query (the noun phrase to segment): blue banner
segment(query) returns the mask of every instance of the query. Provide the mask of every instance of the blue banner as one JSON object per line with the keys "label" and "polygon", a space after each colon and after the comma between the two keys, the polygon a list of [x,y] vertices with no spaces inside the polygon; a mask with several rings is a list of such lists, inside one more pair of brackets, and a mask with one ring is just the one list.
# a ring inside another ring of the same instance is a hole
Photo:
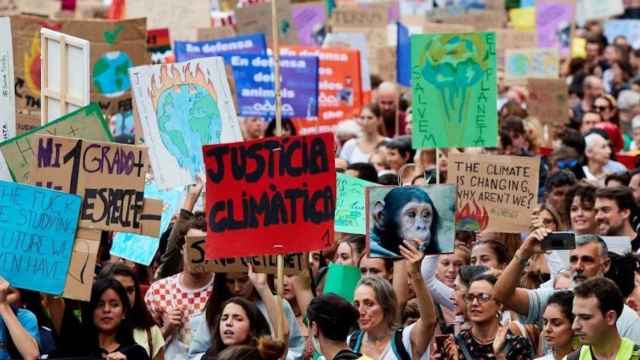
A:
{"label": "blue banner", "polygon": [[[272,68],[273,62],[271,57],[256,55],[231,55],[230,62],[234,76],[239,116],[252,116],[275,117],[273,74]],[[318,81],[318,57],[308,57],[285,56],[280,58],[282,107],[282,116],[286,118],[296,117],[301,118],[307,118],[317,116]]]}
{"label": "blue banner", "polygon": [[215,56],[222,56],[232,54],[266,54],[267,45],[264,33],[256,33],[247,35],[204,41],[195,42],[183,41],[176,41],[174,44],[174,51],[177,63],[199,58]]}
{"label": "blue banner", "polygon": [[[130,233],[122,233],[118,232],[114,236],[110,254],[116,256],[147,266],[152,262],[159,245],[159,237],[153,237]],[[182,196],[182,190],[170,190],[166,191],[160,190],[156,184],[150,182],[145,184],[145,198],[156,199],[162,200],[163,204],[163,209],[160,224],[160,236],[167,229],[171,221],[172,216],[178,212]]]}
{"label": "blue banner", "polygon": [[401,85],[407,87],[411,87],[411,49],[409,29],[401,23],[397,21],[397,82]]}
{"label": "blue banner", "polygon": [[0,181],[0,275],[6,279],[12,287],[33,290],[55,295],[59,295],[63,293],[70,262],[80,214],[81,196],[10,182]]}

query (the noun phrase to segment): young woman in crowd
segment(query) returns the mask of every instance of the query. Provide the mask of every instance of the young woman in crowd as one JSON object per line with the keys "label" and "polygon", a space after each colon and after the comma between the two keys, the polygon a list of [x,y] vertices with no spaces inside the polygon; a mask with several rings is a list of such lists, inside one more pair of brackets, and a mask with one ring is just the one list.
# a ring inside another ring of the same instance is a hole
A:
{"label": "young woman in crowd", "polygon": [[[222,311],[222,306],[225,302],[233,297],[241,297],[255,303],[273,330],[275,330],[277,306],[276,300],[268,284],[266,274],[257,274],[251,270],[247,273],[217,273],[214,279],[212,294],[207,303],[204,313],[196,316],[192,319],[190,325],[195,333],[189,348],[189,359],[197,359],[212,346],[212,336],[215,332],[217,323],[216,318]],[[284,301],[282,305],[287,324],[285,328],[288,338],[288,346],[287,359],[296,359],[304,352],[304,339],[300,332],[295,315],[288,302]]]}
{"label": "young woman in crowd", "polygon": [[136,342],[145,349],[152,360],[164,359],[164,346],[165,342],[160,329],[155,323],[144,302],[139,283],[133,271],[127,266],[121,263],[117,263],[109,265],[102,270],[99,277],[104,278],[113,278],[120,282],[124,288],[127,294],[131,308],[129,322],[133,328],[133,335]]}
{"label": "young woman in crowd", "polygon": [[509,260],[508,255],[508,251],[505,245],[495,240],[479,240],[472,246],[470,264],[473,265],[482,265],[492,269],[500,270],[505,268]]}
{"label": "young woman in crowd", "polygon": [[354,303],[360,314],[358,321],[359,330],[352,334],[348,341],[350,349],[375,360],[420,359],[428,357],[426,351],[435,331],[436,317],[433,302],[420,273],[420,266],[423,255],[411,242],[405,241],[400,248],[401,254],[407,261],[418,303],[420,318],[410,326],[397,329],[398,312],[396,295],[390,283],[381,277],[377,276],[366,276],[360,280],[355,290]]}
{"label": "young woman in crowd", "polygon": [[566,211],[569,215],[571,230],[577,234],[575,235],[593,234],[597,234],[598,226],[595,218],[596,212],[594,208],[595,204],[595,186],[585,182],[581,182],[568,191],[565,197],[565,205]]}
{"label": "young woman in crowd", "polygon": [[246,299],[241,297],[233,297],[225,302],[221,308],[221,313],[216,316],[216,320],[213,329],[213,333],[211,345],[204,355],[204,359],[214,358],[221,352],[230,347],[240,345],[256,345],[258,340],[262,336],[268,336],[271,332],[267,321],[262,314],[258,307]]}
{"label": "young woman in crowd", "polygon": [[298,275],[285,275],[283,290],[283,297],[290,305],[296,317],[296,319],[302,335],[306,338],[308,334],[307,328],[304,322],[304,313],[305,315],[309,304],[313,298],[313,293],[311,287],[311,280],[309,276],[305,274],[300,274]]}
{"label": "young woman in crowd", "polygon": [[362,108],[360,116],[357,121],[362,131],[358,138],[348,140],[341,149],[339,157],[345,160],[349,163],[369,162],[370,158],[377,146],[386,139],[381,135],[382,125],[381,109],[377,104],[371,103]]}
{"label": "young woman in crowd", "polygon": [[366,243],[364,235],[353,235],[342,240],[338,245],[334,259],[334,263],[342,264],[343,265],[358,266],[359,261],[365,250]]}
{"label": "young woman in crowd", "polygon": [[84,340],[79,342],[77,349],[81,351],[76,356],[88,356],[112,360],[145,360],[150,359],[146,350],[135,342],[130,321],[132,315],[128,295],[120,282],[112,278],[103,278],[95,281],[92,288],[91,298],[88,304],[83,308],[82,315]]}
{"label": "young woman in crowd", "polygon": [[574,333],[572,329],[572,325],[574,318],[572,311],[573,303],[573,293],[570,291],[561,291],[552,295],[548,301],[547,305],[543,314],[543,321],[544,325],[542,335],[547,344],[550,348],[550,352],[536,360],[560,360],[575,349]]}

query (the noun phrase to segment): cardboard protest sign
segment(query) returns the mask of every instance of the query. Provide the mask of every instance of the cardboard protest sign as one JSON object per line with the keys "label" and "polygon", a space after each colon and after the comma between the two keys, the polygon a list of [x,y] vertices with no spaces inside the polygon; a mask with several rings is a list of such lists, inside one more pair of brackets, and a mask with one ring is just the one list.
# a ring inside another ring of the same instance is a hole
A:
{"label": "cardboard protest sign", "polygon": [[[249,257],[229,258],[207,260],[205,257],[205,242],[206,236],[187,235],[185,238],[185,246],[187,250],[187,258],[186,267],[191,271],[199,273],[206,272],[224,273],[233,272],[248,272],[248,265],[252,265],[255,272],[260,273],[277,274],[277,255],[262,255]],[[284,273],[287,275],[296,275],[305,271],[308,267],[308,258],[305,253],[284,254]]]}
{"label": "cardboard protest sign", "polygon": [[83,203],[80,219],[80,225],[82,228],[142,233],[141,218],[143,209],[144,183],[148,162],[146,154],[146,147],[140,146],[101,142],[42,134],[36,134],[33,139],[33,158],[31,166],[30,182],[36,185],[83,196]]}
{"label": "cardboard protest sign", "polygon": [[235,37],[236,33],[235,29],[231,26],[221,26],[223,27],[209,28],[201,28],[197,29],[197,34],[196,41],[212,40],[231,37]]}
{"label": "cardboard protest sign", "polygon": [[326,48],[350,48],[357,49],[359,52],[361,78],[361,87],[363,92],[367,92],[371,91],[371,84],[367,48],[367,40],[364,34],[360,33],[352,32],[341,33],[337,32],[331,32],[325,36],[322,46]]}
{"label": "cardboard protest sign", "polygon": [[496,68],[495,33],[467,33],[465,34],[442,34],[414,35],[411,39],[411,57],[413,104],[413,118],[412,147],[417,148],[438,148],[479,146],[486,147],[495,146],[497,142],[497,114],[495,107],[497,94],[496,83]]}
{"label": "cardboard protest sign", "polygon": [[0,275],[6,279],[12,287],[28,289],[58,295],[63,292],[74,240],[76,233],[81,202],[81,197],[54,191],[10,182],[0,181],[0,253]]}
{"label": "cardboard protest sign", "polygon": [[167,189],[194,183],[197,175],[202,175],[204,170],[201,149],[203,145],[232,142],[241,140],[242,136],[233,103],[222,58],[218,57],[210,57],[182,63],[144,66],[129,69],[145,142],[148,147],[155,180],[160,188]]}
{"label": "cardboard protest sign", "polygon": [[147,27],[152,29],[157,28],[168,28],[172,36],[175,40],[195,40],[195,29],[200,28],[211,27],[211,1],[207,0],[196,0],[185,2],[179,2],[168,0],[137,0],[133,1],[126,1],[126,16],[129,18],[139,18],[146,17]]}
{"label": "cardboard protest sign", "polygon": [[537,197],[540,159],[535,157],[462,154],[449,154],[449,167],[447,179],[447,183],[457,185],[457,198],[456,229],[467,231],[491,231],[509,233],[519,233],[527,230],[530,224],[530,215],[537,205]]}
{"label": "cardboard protest sign", "polygon": [[69,267],[69,271],[67,275],[64,288],[63,297],[76,300],[89,301],[94,277],[97,254],[100,245],[101,235],[101,231],[81,228],[79,228],[73,246],[73,250]]}
{"label": "cardboard protest sign", "polygon": [[610,0],[606,1],[598,0],[576,0],[576,22],[578,26],[584,25],[588,20],[601,19],[623,14],[624,12],[624,7],[623,0]]}
{"label": "cardboard protest sign", "polygon": [[348,7],[339,7],[332,12],[331,19],[331,25],[336,28],[345,27],[385,27],[388,23],[388,9],[384,6],[373,6],[368,8]]}
{"label": "cardboard protest sign", "polygon": [[6,140],[12,137],[16,136],[16,115],[14,77],[13,54],[13,48],[11,38],[11,31],[10,18],[4,17],[0,19],[0,141]]}
{"label": "cardboard protest sign", "polygon": [[395,82],[397,78],[397,46],[384,46],[386,47],[381,47],[376,50],[376,56],[378,69],[378,74],[382,80]]}
{"label": "cardboard protest sign", "polygon": [[366,220],[365,197],[365,189],[369,186],[376,186],[376,184],[361,179],[338,173],[336,181],[337,185],[336,203],[334,229],[338,232],[357,234],[366,234]]}
{"label": "cardboard protest sign", "polygon": [[294,121],[299,133],[303,134],[319,132],[333,131],[338,122],[344,119],[359,114],[362,104],[362,97],[360,71],[360,63],[358,51],[353,49],[325,48],[318,48],[299,46],[282,46],[280,56],[319,57],[319,86],[318,109],[318,119],[303,119]]}
{"label": "cardboard protest sign", "polygon": [[147,50],[150,55],[152,64],[157,64],[173,62],[174,56],[171,45],[171,40],[169,30],[168,28],[162,28],[160,29],[151,29],[147,30]]}
{"label": "cardboard protest sign", "polygon": [[234,37],[224,38],[213,40],[193,42],[179,41],[175,41],[174,48],[177,62],[181,62],[204,57],[218,56],[230,54],[259,54],[266,55],[267,44],[264,34],[260,33],[244,35]]}
{"label": "cardboard protest sign", "polygon": [[326,6],[324,2],[306,2],[304,3],[294,4],[292,8],[292,22],[297,32],[299,44],[307,46],[318,46],[322,45],[324,37],[326,33],[325,23],[326,19]]}
{"label": "cardboard protest sign", "polygon": [[505,80],[512,83],[526,82],[525,78],[536,78],[557,79],[559,75],[559,58],[557,49],[535,49],[507,49],[505,63]]}
{"label": "cardboard protest sign", "polygon": [[[43,26],[55,30],[60,30],[61,23],[34,16],[17,15],[11,17],[11,30],[13,53],[13,59],[15,80],[16,118],[16,130],[18,135],[41,126],[40,113],[41,104],[40,99],[41,72],[40,43],[40,31]],[[0,49],[9,44],[0,41]]]}
{"label": "cardboard protest sign", "polygon": [[541,48],[555,48],[559,50],[561,55],[567,55],[570,49],[571,35],[571,27],[575,14],[575,0],[537,0],[536,7],[536,26],[538,42],[537,46]]}
{"label": "cardboard protest sign", "polygon": [[609,42],[613,43],[614,39],[619,36],[624,36],[632,47],[636,49],[640,48],[640,20],[623,19],[625,20],[608,20],[604,22],[604,34]]}
{"label": "cardboard protest sign", "polygon": [[89,41],[44,28],[41,31],[41,44],[42,48],[41,55],[42,66],[41,103],[41,121],[43,125],[54,119],[88,105],[90,101],[90,86],[89,82],[90,66],[90,50]]}
{"label": "cardboard protest sign", "polygon": [[323,290],[323,294],[327,294],[332,293],[340,296],[349,302],[353,302],[355,289],[361,277],[360,269],[354,266],[351,266],[334,263],[330,263],[328,267],[325,283]]}
{"label": "cardboard protest sign", "polygon": [[496,42],[497,60],[498,66],[504,66],[505,60],[506,49],[535,48],[537,45],[537,37],[535,32],[514,30],[510,29],[496,29],[490,31],[495,31],[496,35]]}
{"label": "cardboard protest sign", "polygon": [[33,140],[36,134],[47,134],[61,136],[77,137],[89,140],[108,141],[112,140],[108,127],[97,104],[90,104],[90,105],[68,114],[41,127],[35,129],[4,142],[0,143],[0,156],[5,162],[13,180],[22,183],[28,183],[30,170],[33,157]]}
{"label": "cardboard protest sign", "polygon": [[[206,169],[206,204],[207,230],[206,258],[218,258],[291,253],[317,250],[325,248],[333,243],[333,223],[335,207],[335,165],[333,159],[333,135],[328,133],[317,135],[299,136],[252,141],[229,144],[204,146],[203,150]],[[242,192],[231,190],[241,188]]]}
{"label": "cardboard protest sign", "polygon": [[[236,28],[239,34],[264,33],[270,45],[272,42],[272,3],[264,2],[260,3],[252,4],[235,9],[236,24]],[[277,12],[277,17],[276,21],[279,34],[279,44],[286,44],[293,45],[298,44],[297,31],[293,25],[292,16],[292,8],[290,0],[278,0],[276,4]]]}
{"label": "cardboard protest sign", "polygon": [[[239,116],[257,116],[269,118],[275,118],[275,93],[273,81],[274,77],[272,57],[257,55],[231,55],[230,61],[234,77]],[[317,116],[318,80],[318,57],[301,57],[281,57],[279,61],[281,81],[281,96],[282,100],[281,115],[287,118],[298,117],[305,118]]]}
{"label": "cardboard protest sign", "polygon": [[150,57],[147,51],[146,38],[146,23],[145,18],[116,21],[86,20],[66,21],[61,32],[88,40],[91,47],[91,100],[98,103],[110,122],[112,133],[118,133],[118,129],[133,127],[131,83],[127,71],[130,67],[150,63]]}
{"label": "cardboard protest sign", "polygon": [[455,233],[454,224],[454,218],[456,202],[456,190],[454,185],[432,185],[430,186],[379,186],[366,188],[367,234],[369,253],[371,257],[401,257],[399,247],[404,240],[417,240],[417,247],[426,254],[451,253],[453,249]]}
{"label": "cardboard protest sign", "polygon": [[477,31],[485,31],[494,28],[502,28],[506,25],[507,19],[506,12],[501,9],[499,10],[493,10],[471,11],[460,14],[441,16],[431,16],[429,19],[436,22],[442,22],[448,24],[460,24],[470,26]]}
{"label": "cardboard protest sign", "polygon": [[[110,252],[113,255],[147,266],[151,263],[155,255],[159,245],[159,236],[148,236],[130,233],[125,233],[119,232],[114,235],[113,243]],[[155,183],[151,182],[147,182],[144,189],[145,203],[150,199],[157,199],[162,202],[161,217],[159,224],[159,230],[160,234],[167,230],[173,216],[179,212],[179,208],[183,197],[183,192],[178,189],[164,191],[159,189]]]}
{"label": "cardboard protest sign", "polygon": [[568,111],[569,107],[568,98],[568,86],[564,79],[527,79],[527,87],[529,91],[529,96],[527,102],[527,110],[530,115],[537,118],[542,124],[555,125],[564,125],[568,120]]}

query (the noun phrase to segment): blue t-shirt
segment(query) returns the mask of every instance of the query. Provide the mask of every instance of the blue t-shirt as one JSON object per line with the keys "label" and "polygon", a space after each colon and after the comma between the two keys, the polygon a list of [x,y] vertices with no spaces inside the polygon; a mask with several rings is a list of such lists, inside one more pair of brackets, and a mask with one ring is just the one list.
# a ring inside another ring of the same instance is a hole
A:
{"label": "blue t-shirt", "polygon": [[[18,320],[29,334],[40,344],[38,324],[36,316],[30,311],[25,309],[19,308],[16,313],[16,316]],[[8,338],[10,336],[7,328],[1,316],[0,319],[0,360],[6,360],[11,359],[7,348]]]}

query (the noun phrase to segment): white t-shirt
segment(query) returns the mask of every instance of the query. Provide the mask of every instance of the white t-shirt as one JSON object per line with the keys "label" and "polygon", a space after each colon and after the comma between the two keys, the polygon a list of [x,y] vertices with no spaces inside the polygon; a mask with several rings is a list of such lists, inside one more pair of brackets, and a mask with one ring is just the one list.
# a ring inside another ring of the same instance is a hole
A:
{"label": "white t-shirt", "polygon": [[340,152],[339,158],[346,160],[349,164],[358,163],[368,163],[371,155],[370,153],[365,153],[359,148],[357,139],[349,139],[343,146]]}

